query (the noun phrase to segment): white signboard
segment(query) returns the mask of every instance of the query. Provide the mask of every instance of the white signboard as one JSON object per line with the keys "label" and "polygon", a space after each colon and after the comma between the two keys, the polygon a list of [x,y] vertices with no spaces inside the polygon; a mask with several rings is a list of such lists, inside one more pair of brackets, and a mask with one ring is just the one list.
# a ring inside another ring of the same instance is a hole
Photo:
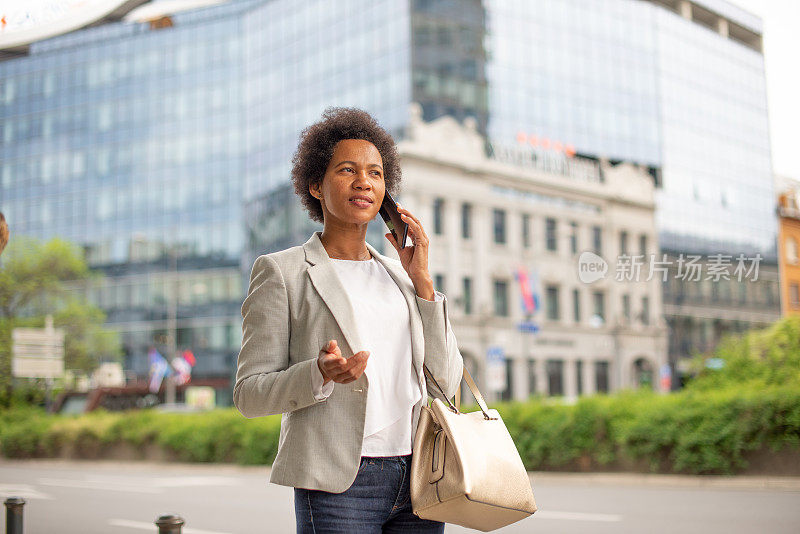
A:
{"label": "white signboard", "polygon": [[490,346],[487,351],[487,386],[489,390],[497,392],[505,390],[507,386],[506,373],[506,366],[503,348],[499,346]]}
{"label": "white signboard", "polygon": [[33,328],[14,328],[12,334],[12,355],[12,375],[16,377],[39,378],[61,378],[64,374],[64,331],[60,329],[54,329],[52,325],[52,316],[47,316],[45,329]]}
{"label": "white signboard", "polygon": [[209,410],[215,408],[215,391],[212,387],[206,386],[190,386],[186,388],[185,395],[185,404],[194,408],[204,409]]}

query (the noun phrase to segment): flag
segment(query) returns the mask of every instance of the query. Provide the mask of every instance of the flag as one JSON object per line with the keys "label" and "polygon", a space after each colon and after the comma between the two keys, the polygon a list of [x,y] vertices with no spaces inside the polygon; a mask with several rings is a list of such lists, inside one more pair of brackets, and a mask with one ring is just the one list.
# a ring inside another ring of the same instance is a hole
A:
{"label": "flag", "polygon": [[181,385],[185,384],[189,382],[191,378],[191,366],[189,362],[182,357],[175,357],[172,361],[172,366],[178,374],[175,379],[176,385]]}
{"label": "flag", "polygon": [[189,364],[189,365],[193,367],[195,365],[196,361],[195,357],[191,351],[187,349],[183,351],[182,356]]}
{"label": "flag", "polygon": [[523,267],[521,265],[517,270],[515,277],[519,284],[521,300],[521,307],[524,315],[528,315],[532,314],[535,307],[535,303],[532,295],[528,276]]}
{"label": "flag", "polygon": [[529,277],[523,266],[519,266],[514,276],[518,282],[520,287],[521,303],[521,307],[524,315],[531,315],[540,309],[540,300],[538,284],[538,278],[534,270],[531,277]]}
{"label": "flag", "polygon": [[148,355],[150,367],[150,376],[149,391],[156,394],[159,390],[164,377],[170,372],[169,369],[170,367],[166,359],[154,348],[150,350]]}

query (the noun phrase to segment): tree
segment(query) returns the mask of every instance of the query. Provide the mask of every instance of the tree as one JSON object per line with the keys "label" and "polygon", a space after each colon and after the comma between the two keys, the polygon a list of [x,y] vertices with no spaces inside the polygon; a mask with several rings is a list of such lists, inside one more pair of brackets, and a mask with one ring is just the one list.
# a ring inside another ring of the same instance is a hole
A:
{"label": "tree", "polygon": [[[762,329],[752,330],[742,334],[729,334],[723,338],[713,352],[708,354],[696,354],[691,363],[696,376],[689,382],[688,388],[694,390],[704,390],[719,389],[726,387],[740,387],[747,383],[760,387],[777,386],[792,386],[800,389],[800,316],[787,316]],[[708,363],[711,358],[717,365],[709,368]]]}
{"label": "tree", "polygon": [[89,269],[78,246],[58,238],[43,243],[36,239],[24,236],[15,236],[0,259],[0,386],[7,390],[11,387],[11,333],[14,327],[44,327],[44,315],[52,314],[55,328],[65,328],[65,367],[90,372],[98,366],[100,358],[107,360],[119,360],[121,353],[118,333],[101,328],[106,316],[102,310],[92,305],[70,291],[70,286],[91,279],[99,279],[103,276]]}

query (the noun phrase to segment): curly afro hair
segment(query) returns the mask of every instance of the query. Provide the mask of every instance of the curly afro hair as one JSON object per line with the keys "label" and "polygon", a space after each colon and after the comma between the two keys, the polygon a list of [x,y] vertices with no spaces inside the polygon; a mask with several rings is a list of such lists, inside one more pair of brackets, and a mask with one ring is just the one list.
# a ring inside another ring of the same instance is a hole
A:
{"label": "curly afro hair", "polygon": [[369,113],[357,108],[329,107],[324,110],[321,120],[303,129],[297,150],[292,158],[291,178],[293,182],[295,193],[300,196],[303,205],[312,220],[324,223],[323,211],[320,201],[309,192],[309,188],[312,183],[321,183],[337,143],[345,139],[359,139],[368,141],[376,147],[382,157],[385,189],[394,196],[401,179],[401,170],[395,141],[389,133],[383,129]]}

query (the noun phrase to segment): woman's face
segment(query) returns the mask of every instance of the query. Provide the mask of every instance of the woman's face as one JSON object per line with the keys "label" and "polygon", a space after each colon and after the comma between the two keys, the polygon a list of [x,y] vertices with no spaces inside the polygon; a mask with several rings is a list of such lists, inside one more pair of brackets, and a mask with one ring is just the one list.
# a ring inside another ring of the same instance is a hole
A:
{"label": "woman's face", "polygon": [[[381,155],[377,148],[369,141],[358,139],[344,139],[337,143],[321,184],[311,184],[309,190],[314,197],[320,198],[326,224],[333,223],[363,225],[367,224],[376,217],[382,204],[385,192],[384,176]],[[357,196],[367,197],[371,202],[357,202],[352,199]]]}

